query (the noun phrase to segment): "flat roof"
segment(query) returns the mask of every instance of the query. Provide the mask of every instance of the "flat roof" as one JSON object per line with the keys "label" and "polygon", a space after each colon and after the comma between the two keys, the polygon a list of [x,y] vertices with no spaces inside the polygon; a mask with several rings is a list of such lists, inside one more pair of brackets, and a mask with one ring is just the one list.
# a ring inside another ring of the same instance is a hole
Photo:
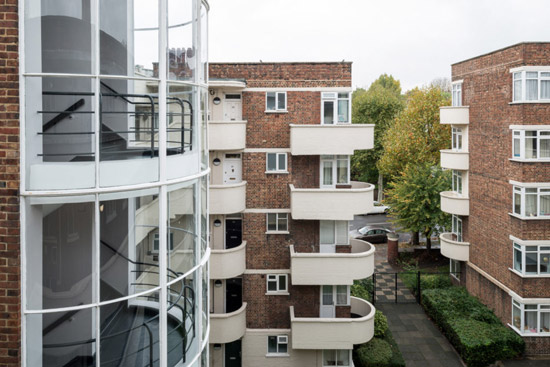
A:
{"label": "flat roof", "polygon": [[532,44],[546,44],[550,45],[550,42],[520,42],[515,44],[508,46],[492,51],[473,57],[451,64],[451,66],[452,66],[469,61],[482,57],[497,53],[507,49],[516,47],[521,45]]}
{"label": "flat roof", "polygon": [[252,65],[256,64],[260,65],[261,64],[351,64],[354,62],[350,61],[346,61],[345,60],[341,61],[295,61],[273,62],[266,61],[248,62],[209,62],[209,64],[248,64]]}

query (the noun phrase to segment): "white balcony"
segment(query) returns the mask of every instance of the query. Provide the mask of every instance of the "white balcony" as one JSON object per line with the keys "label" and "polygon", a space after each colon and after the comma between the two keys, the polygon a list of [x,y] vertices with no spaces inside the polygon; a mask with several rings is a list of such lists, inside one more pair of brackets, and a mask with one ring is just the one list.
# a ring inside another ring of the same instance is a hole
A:
{"label": "white balcony", "polygon": [[353,220],[354,215],[363,214],[369,212],[373,207],[373,197],[374,185],[368,183],[358,182],[351,182],[351,188],[340,189],[334,188],[312,188],[304,189],[296,188],[290,183],[291,195],[291,215],[294,220]]}
{"label": "white balcony", "polygon": [[209,190],[210,196],[210,214],[229,214],[242,212],[246,207],[246,188],[247,182],[243,180],[243,182],[235,184],[211,185]]}
{"label": "white balcony", "polygon": [[441,201],[441,210],[446,213],[458,215],[463,216],[469,216],[469,197],[459,194],[453,191],[446,191],[440,193]]}
{"label": "white balcony", "polygon": [[354,344],[360,344],[368,342],[374,335],[374,319],[375,309],[373,305],[362,299],[354,297],[350,297],[351,307],[351,313],[361,317],[355,318],[310,318],[296,317],[294,313],[294,307],[290,306],[291,327],[292,337],[292,349],[352,349]]}
{"label": "white balcony", "polygon": [[229,151],[234,150],[240,150],[245,149],[246,143],[246,121],[208,121],[208,130],[209,150]]}
{"label": "white balcony", "polygon": [[331,125],[291,124],[290,146],[292,155],[353,155],[356,150],[372,149],[374,146],[374,124],[349,124]]}
{"label": "white balcony", "polygon": [[463,106],[457,107],[448,106],[444,107],[440,107],[440,123],[443,124],[461,125],[465,125],[469,124],[469,106]]}
{"label": "white balcony", "polygon": [[210,314],[210,332],[209,343],[214,344],[220,344],[229,343],[237,340],[244,336],[246,329],[246,311],[247,303],[243,303],[240,309],[230,313],[225,313],[221,314],[213,313]]}
{"label": "white balcony", "polygon": [[337,285],[352,285],[354,280],[370,277],[374,271],[374,254],[375,250],[374,246],[367,242],[354,239],[350,239],[351,253],[296,253],[293,245],[290,246],[291,264],[291,280],[293,285],[322,285],[326,284]]}
{"label": "white balcony", "polygon": [[452,233],[441,233],[440,238],[441,254],[446,257],[454,260],[463,261],[469,261],[469,243],[456,241],[456,235]]}
{"label": "white balcony", "polygon": [[441,167],[449,169],[460,170],[469,170],[469,153],[464,151],[457,151],[449,149],[444,150],[440,150],[441,156]]}
{"label": "white balcony", "polygon": [[229,249],[212,249],[210,259],[210,279],[228,279],[236,277],[243,274],[246,268],[246,240],[241,245],[237,247]]}

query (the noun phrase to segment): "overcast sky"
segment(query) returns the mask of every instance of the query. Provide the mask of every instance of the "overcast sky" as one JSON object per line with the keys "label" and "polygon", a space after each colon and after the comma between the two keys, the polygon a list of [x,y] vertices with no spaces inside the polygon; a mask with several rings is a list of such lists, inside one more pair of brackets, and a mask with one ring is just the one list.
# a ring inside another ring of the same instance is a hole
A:
{"label": "overcast sky", "polygon": [[550,41],[550,0],[304,0],[208,0],[211,6],[210,17],[209,61],[342,61],[353,61],[353,87],[366,87],[382,73],[388,73],[400,80],[404,91],[425,84],[438,77],[450,77],[450,64],[523,41]]}

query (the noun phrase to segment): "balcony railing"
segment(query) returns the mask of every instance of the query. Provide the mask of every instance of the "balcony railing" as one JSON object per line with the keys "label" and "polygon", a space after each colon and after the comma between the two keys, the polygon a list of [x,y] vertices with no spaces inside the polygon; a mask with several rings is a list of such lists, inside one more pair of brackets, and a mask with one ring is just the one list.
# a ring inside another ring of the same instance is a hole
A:
{"label": "balcony railing", "polygon": [[444,107],[440,107],[440,123],[443,124],[461,125],[465,125],[469,124],[469,106],[461,106],[457,107],[448,106]]}
{"label": "balcony railing", "polygon": [[209,121],[208,124],[209,131],[208,135],[209,143],[209,150],[220,150],[224,151],[231,150],[241,150],[245,148],[246,144],[246,121]]}
{"label": "balcony railing", "polygon": [[291,280],[293,285],[322,285],[326,284],[339,285],[352,285],[354,280],[363,279],[371,276],[374,271],[374,254],[375,250],[374,246],[367,242],[355,239],[350,239],[351,253],[296,253],[293,245],[290,246],[291,264]]}
{"label": "balcony railing", "polygon": [[440,193],[441,201],[441,210],[446,213],[458,215],[463,216],[469,216],[469,198],[453,191],[446,191]]}
{"label": "balcony railing", "polygon": [[296,188],[290,183],[291,195],[291,215],[294,220],[353,220],[354,215],[363,214],[369,212],[373,207],[373,195],[374,187],[372,184],[360,182],[351,182],[351,188],[308,188],[306,189]]}
{"label": "balcony railing", "polygon": [[292,335],[292,349],[352,349],[354,344],[360,344],[368,342],[374,335],[374,319],[375,309],[373,305],[362,299],[354,297],[350,297],[351,309],[351,314],[359,316],[355,318],[313,318],[295,317],[294,306],[290,306],[290,312]]}
{"label": "balcony railing", "polygon": [[374,124],[341,124],[331,125],[291,124],[290,146],[291,146],[291,155],[353,155],[356,150],[372,149],[374,146]]}
{"label": "balcony railing", "polygon": [[246,188],[247,182],[244,181],[236,184],[212,185],[210,187],[210,214],[230,214],[242,212],[246,207]]}
{"label": "balcony railing", "polygon": [[243,274],[246,268],[246,241],[243,241],[242,244],[237,247],[229,249],[211,249],[210,266],[210,279],[228,279],[236,277]]}
{"label": "balcony railing", "polygon": [[220,314],[212,313],[210,315],[210,332],[209,343],[214,344],[218,344],[229,343],[239,339],[244,336],[246,329],[246,311],[247,303],[243,303],[239,309],[233,312]]}
{"label": "balcony railing", "polygon": [[446,257],[454,260],[463,261],[469,261],[469,242],[460,242],[456,240],[456,235],[453,233],[446,232],[448,233],[442,233],[440,236],[441,254]]}
{"label": "balcony railing", "polygon": [[441,156],[441,167],[449,169],[460,170],[469,170],[469,153],[464,151],[457,151],[449,149],[444,150],[440,150]]}

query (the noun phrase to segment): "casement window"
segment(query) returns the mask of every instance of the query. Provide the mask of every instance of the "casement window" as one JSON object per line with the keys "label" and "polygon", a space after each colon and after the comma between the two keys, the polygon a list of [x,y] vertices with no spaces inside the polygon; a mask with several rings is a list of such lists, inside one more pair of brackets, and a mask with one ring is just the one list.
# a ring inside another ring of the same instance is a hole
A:
{"label": "casement window", "polygon": [[287,103],[286,92],[266,92],[266,111],[287,111]]}
{"label": "casement window", "polygon": [[350,158],[346,155],[339,155],[335,156],[329,155],[321,156],[321,187],[333,187],[336,185],[346,185],[350,183]]}
{"label": "casement window", "polygon": [[550,130],[513,130],[513,158],[529,160],[550,160]]}
{"label": "casement window", "polygon": [[535,334],[550,335],[550,304],[523,304],[513,299],[512,300],[512,327],[518,332],[523,335]]}
{"label": "casement window", "polygon": [[453,83],[452,86],[452,106],[456,107],[461,106],[462,106],[462,83]]}
{"label": "casement window", "polygon": [[550,243],[547,245],[525,245],[514,242],[513,244],[514,258],[513,269],[524,275],[550,275]]}
{"label": "casement window", "polygon": [[288,355],[288,335],[278,335],[276,336],[268,336],[268,348],[267,353],[270,355]]}
{"label": "casement window", "polygon": [[456,151],[462,151],[463,141],[463,132],[462,128],[457,128],[453,127],[452,130],[452,149]]}
{"label": "casement window", "polygon": [[550,187],[546,188],[534,188],[515,186],[513,188],[513,213],[525,218],[544,217],[550,218]]}
{"label": "casement window", "polygon": [[521,71],[513,72],[513,102],[532,101],[550,101],[550,71],[538,71],[525,70]]}
{"label": "casement window", "polygon": [[453,191],[459,194],[462,194],[463,190],[462,179],[462,172],[457,170],[452,170],[452,191]]}
{"label": "casement window", "polygon": [[329,92],[322,92],[321,111],[321,124],[349,123],[351,122],[350,117],[351,113],[350,112],[350,94],[346,92],[345,93]]}
{"label": "casement window", "polygon": [[279,293],[284,292],[284,293],[288,292],[287,284],[288,284],[287,280],[288,280],[287,274],[268,274],[267,277],[267,293]]}
{"label": "casement window", "polygon": [[460,261],[452,259],[450,259],[450,275],[459,280],[461,269],[460,265]]}
{"label": "casement window", "polygon": [[284,232],[288,231],[288,213],[267,213],[267,232]]}
{"label": "casement window", "polygon": [[349,244],[349,238],[348,221],[343,221],[321,220],[320,223],[320,245],[330,245],[334,244],[345,245]]}
{"label": "casement window", "polygon": [[280,172],[287,172],[287,153],[266,153],[266,171],[271,173]]}
{"label": "casement window", "polygon": [[453,238],[458,242],[462,242],[463,238],[462,221],[459,216],[455,215],[452,215],[452,228]]}
{"label": "casement window", "polygon": [[323,350],[323,367],[334,366],[342,366],[347,367],[351,366],[351,357],[350,359],[351,350]]}
{"label": "casement window", "polygon": [[350,287],[346,285],[322,285],[322,305],[327,305],[346,306],[350,305]]}

